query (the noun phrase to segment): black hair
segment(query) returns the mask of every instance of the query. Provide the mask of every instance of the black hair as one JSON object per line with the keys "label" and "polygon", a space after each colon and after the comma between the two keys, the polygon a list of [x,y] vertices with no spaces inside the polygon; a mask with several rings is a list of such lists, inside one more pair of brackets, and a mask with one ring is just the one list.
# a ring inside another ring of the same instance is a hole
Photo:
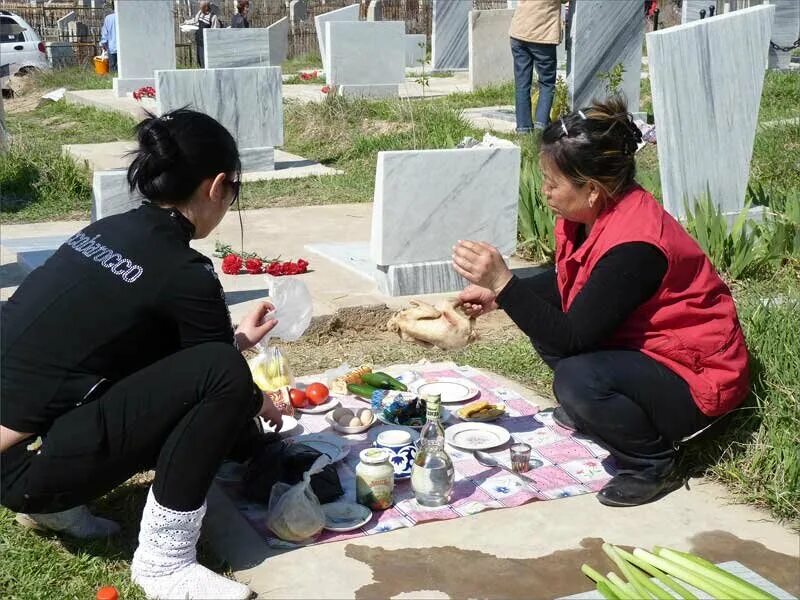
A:
{"label": "black hair", "polygon": [[139,148],[131,153],[135,157],[128,170],[127,178],[131,191],[137,189],[143,197],[158,204],[169,204],[180,206],[190,198],[202,181],[216,176],[220,173],[236,173],[236,180],[240,179],[241,165],[237,145],[231,134],[218,122],[206,114],[183,108],[166,113],[159,118],[147,112],[147,118],[138,124],[135,130]]}
{"label": "black hair", "polygon": [[549,124],[542,134],[541,155],[553,161],[556,167],[574,184],[581,186],[590,181],[597,183],[603,191],[604,201],[614,201],[635,183],[636,168],[634,155],[643,136],[628,111],[626,101],[620,96],[613,96],[602,102],[595,100],[591,106],[575,111]]}

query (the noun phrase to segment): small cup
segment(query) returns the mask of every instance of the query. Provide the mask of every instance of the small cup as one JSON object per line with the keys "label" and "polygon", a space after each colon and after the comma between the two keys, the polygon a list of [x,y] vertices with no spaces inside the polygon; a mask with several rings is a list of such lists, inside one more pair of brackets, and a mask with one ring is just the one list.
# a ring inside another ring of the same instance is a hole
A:
{"label": "small cup", "polygon": [[512,469],[514,472],[521,473],[527,472],[530,468],[529,464],[532,447],[525,443],[515,443],[510,448],[510,456]]}
{"label": "small cup", "polygon": [[395,429],[382,432],[377,436],[373,446],[386,449],[390,451],[390,461],[395,471],[395,479],[402,479],[410,477],[413,464],[416,455],[417,449],[413,442],[411,434],[407,431]]}

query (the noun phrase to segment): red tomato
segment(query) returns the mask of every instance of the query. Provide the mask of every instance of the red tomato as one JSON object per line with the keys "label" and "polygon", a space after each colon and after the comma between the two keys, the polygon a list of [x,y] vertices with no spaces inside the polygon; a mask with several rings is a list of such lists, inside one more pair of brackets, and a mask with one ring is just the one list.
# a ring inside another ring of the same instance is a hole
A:
{"label": "red tomato", "polygon": [[301,390],[292,388],[294,389],[290,389],[290,397],[292,406],[296,408],[304,408],[307,404],[307,397],[306,393]]}
{"label": "red tomato", "polygon": [[329,396],[329,390],[323,383],[313,383],[306,388],[305,393],[309,401],[315,405],[319,405],[325,403]]}

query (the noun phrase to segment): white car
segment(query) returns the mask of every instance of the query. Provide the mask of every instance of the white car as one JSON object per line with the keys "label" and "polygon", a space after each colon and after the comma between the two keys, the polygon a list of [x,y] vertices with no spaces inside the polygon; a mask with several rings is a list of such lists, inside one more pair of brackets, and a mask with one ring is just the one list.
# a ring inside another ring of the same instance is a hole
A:
{"label": "white car", "polygon": [[51,69],[47,59],[45,44],[41,40],[36,32],[19,16],[6,10],[0,10],[0,87],[6,88],[9,77],[18,73],[36,69],[47,70]]}

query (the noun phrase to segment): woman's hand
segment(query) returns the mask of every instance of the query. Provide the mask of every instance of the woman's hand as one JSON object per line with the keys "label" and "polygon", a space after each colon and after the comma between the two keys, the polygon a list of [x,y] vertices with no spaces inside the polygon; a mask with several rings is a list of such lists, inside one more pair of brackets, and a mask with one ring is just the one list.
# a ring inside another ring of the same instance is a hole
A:
{"label": "woman's hand", "polygon": [[496,248],[485,242],[459,241],[453,250],[453,263],[456,271],[471,283],[491,291],[496,295],[506,286],[513,276],[500,253]]}
{"label": "woman's hand", "polygon": [[496,294],[491,290],[475,285],[470,285],[461,292],[458,297],[462,304],[463,309],[470,317],[475,318],[497,309]]}
{"label": "woman's hand", "polygon": [[273,402],[269,394],[262,394],[263,396],[262,408],[259,414],[262,417],[267,421],[267,424],[273,426],[275,433],[280,432],[283,424],[281,412]]}
{"label": "woman's hand", "polygon": [[275,319],[267,319],[267,314],[275,309],[271,303],[265,302],[261,302],[257,307],[240,322],[236,330],[235,335],[238,349],[241,351],[249,349],[262,340],[279,322]]}

